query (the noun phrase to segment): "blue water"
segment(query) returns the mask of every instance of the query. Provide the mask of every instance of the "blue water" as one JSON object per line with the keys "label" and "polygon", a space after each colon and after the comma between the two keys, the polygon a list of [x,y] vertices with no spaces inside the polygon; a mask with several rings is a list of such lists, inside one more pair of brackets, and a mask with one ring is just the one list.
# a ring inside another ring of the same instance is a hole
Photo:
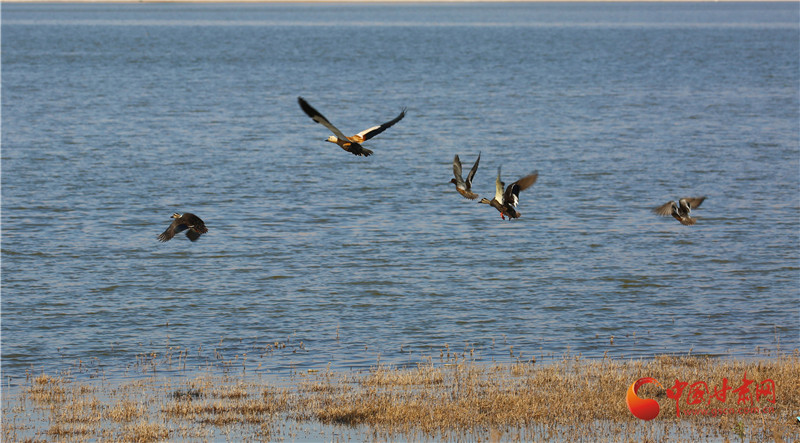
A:
{"label": "blue water", "polygon": [[[800,5],[791,3],[418,4],[2,4],[2,368],[4,377],[19,380],[26,370],[63,370],[91,364],[108,375],[125,371],[150,353],[190,352],[189,366],[237,359],[261,371],[313,368],[363,368],[379,361],[401,365],[449,351],[472,350],[482,361],[574,354],[631,358],[670,353],[752,356],[764,351],[787,352],[800,347],[800,114]],[[450,183],[453,154],[460,154],[467,171],[480,151],[481,161],[473,189],[491,199],[498,165],[507,183],[538,169],[539,181],[520,195],[520,220],[502,221],[496,209],[460,198]],[[388,120],[407,107],[407,118],[364,145],[376,154],[358,158],[323,140],[331,134],[300,111],[296,97],[301,95],[349,135]],[[156,241],[175,211],[202,216],[210,232],[194,244],[181,235],[166,244]],[[678,197],[707,195],[691,228],[653,214],[650,209]]]}

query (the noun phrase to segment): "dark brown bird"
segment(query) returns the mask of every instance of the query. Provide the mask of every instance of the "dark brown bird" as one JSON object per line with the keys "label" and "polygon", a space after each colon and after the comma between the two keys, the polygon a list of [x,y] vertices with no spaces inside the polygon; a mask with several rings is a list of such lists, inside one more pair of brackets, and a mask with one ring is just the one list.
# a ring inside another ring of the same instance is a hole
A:
{"label": "dark brown bird", "polygon": [[478,194],[472,192],[471,189],[473,179],[478,167],[480,159],[480,152],[478,157],[467,176],[466,180],[463,179],[462,174],[462,165],[458,155],[455,155],[453,163],[453,170],[455,178],[451,179],[450,182],[456,185],[456,190],[463,196],[468,199],[472,199],[473,200],[478,197]]}
{"label": "dark brown bird", "polygon": [[496,208],[501,214],[501,218],[505,219],[507,215],[509,219],[518,218],[522,215],[516,210],[519,200],[519,193],[534,184],[539,176],[537,171],[516,181],[504,189],[504,184],[501,180],[500,169],[498,166],[498,173],[496,181],[496,192],[495,196],[491,201],[485,198],[480,199],[480,203],[488,204]]}
{"label": "dark brown bird", "polygon": [[193,242],[199,239],[200,235],[207,233],[208,231],[203,221],[196,215],[189,213],[180,214],[175,212],[171,217],[173,220],[171,224],[163,233],[158,236],[158,241],[165,242],[173,238],[175,234],[186,230],[186,236]]}
{"label": "dark brown bird", "polygon": [[699,207],[706,197],[701,197],[681,198],[678,202],[672,201],[666,203],[652,210],[657,214],[661,216],[672,216],[684,225],[694,225],[697,219],[690,216],[691,210]]}
{"label": "dark brown bird", "polygon": [[358,156],[369,156],[374,152],[362,147],[361,144],[379,134],[395,124],[405,116],[405,109],[394,119],[381,125],[372,127],[350,137],[345,136],[338,128],[333,125],[313,107],[301,97],[298,97],[298,103],[303,111],[316,122],[321,124],[336,135],[330,136],[325,141],[335,143],[346,151]]}

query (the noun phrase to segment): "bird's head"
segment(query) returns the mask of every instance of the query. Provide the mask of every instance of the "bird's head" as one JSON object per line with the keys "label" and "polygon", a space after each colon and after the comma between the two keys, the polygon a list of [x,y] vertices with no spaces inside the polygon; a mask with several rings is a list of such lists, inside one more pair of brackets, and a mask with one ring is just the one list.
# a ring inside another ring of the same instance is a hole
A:
{"label": "bird's head", "polygon": [[457,184],[457,182],[455,178],[452,178],[449,182],[449,183],[456,184]]}
{"label": "bird's head", "polygon": [[329,136],[325,141],[333,143],[337,143],[338,139],[336,136]]}
{"label": "bird's head", "polygon": [[490,204],[491,204],[491,201],[485,198],[481,198],[481,201],[480,199],[479,203]]}
{"label": "bird's head", "polygon": [[173,213],[171,217],[171,218],[176,219],[181,217],[181,214],[177,213]]}

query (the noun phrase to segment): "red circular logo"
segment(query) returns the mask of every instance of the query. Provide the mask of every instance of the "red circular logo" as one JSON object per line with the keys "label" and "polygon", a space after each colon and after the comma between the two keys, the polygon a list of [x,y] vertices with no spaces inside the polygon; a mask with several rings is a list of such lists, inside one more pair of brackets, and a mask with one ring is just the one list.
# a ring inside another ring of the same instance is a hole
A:
{"label": "red circular logo", "polygon": [[637,395],[640,387],[645,384],[650,383],[654,383],[663,389],[663,386],[656,380],[649,377],[639,379],[628,388],[626,396],[626,402],[629,409],[634,416],[643,420],[650,420],[656,417],[659,413],[660,407],[657,401],[652,399],[641,398]]}

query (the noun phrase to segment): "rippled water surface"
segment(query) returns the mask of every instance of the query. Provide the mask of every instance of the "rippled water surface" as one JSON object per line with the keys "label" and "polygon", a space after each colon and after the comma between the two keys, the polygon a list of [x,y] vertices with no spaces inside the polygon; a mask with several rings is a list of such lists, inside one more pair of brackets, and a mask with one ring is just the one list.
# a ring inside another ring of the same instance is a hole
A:
{"label": "rippled water surface", "polygon": [[[190,352],[190,363],[243,359],[263,370],[366,367],[378,360],[402,365],[439,352],[471,350],[485,360],[572,353],[633,357],[664,353],[754,354],[757,348],[791,350],[800,346],[798,230],[800,224],[799,77],[798,3],[600,4],[476,4],[53,5],[4,3],[2,14],[2,369],[7,377],[21,377],[28,368],[51,370],[90,363],[109,373],[136,363],[138,353]],[[521,219],[504,222],[493,208],[460,198],[450,183],[453,155],[458,153],[468,168],[481,152],[474,188],[491,199],[498,166],[507,183],[538,169],[539,181],[520,196]],[[359,158],[323,141],[330,133],[303,114],[295,101],[300,94],[348,134],[388,120],[407,106],[406,118],[367,144],[374,156]],[[204,219],[210,231],[194,244],[181,235],[166,244],[156,240],[175,212],[194,212]],[[651,208],[680,196],[707,195],[691,228],[653,214]]]}

